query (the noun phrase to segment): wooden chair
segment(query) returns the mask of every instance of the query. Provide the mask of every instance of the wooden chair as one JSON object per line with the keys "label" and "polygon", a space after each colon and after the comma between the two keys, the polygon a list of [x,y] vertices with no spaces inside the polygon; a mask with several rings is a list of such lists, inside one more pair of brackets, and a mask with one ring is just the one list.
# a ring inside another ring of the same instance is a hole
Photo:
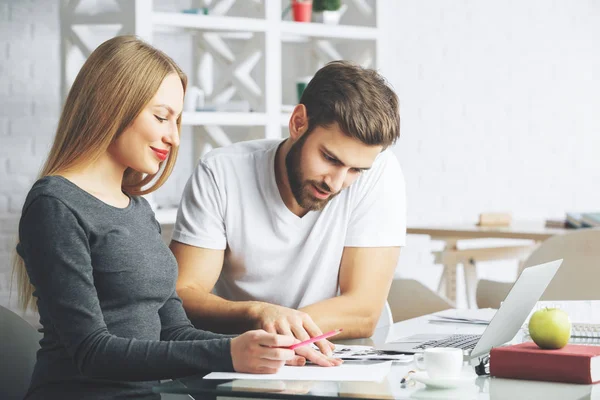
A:
{"label": "wooden chair", "polygon": [[[524,268],[562,258],[564,260],[556,275],[542,296],[541,300],[600,300],[600,229],[581,229],[560,235],[554,236],[541,243],[524,262],[520,271]],[[508,293],[513,284],[489,280],[480,280],[477,285],[476,300],[479,308],[498,308]]]}

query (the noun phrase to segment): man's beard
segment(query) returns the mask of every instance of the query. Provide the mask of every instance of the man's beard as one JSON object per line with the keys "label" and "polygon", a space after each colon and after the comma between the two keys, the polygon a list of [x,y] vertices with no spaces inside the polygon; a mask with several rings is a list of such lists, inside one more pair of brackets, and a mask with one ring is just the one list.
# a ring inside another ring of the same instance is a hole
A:
{"label": "man's beard", "polygon": [[331,199],[335,197],[339,193],[331,194],[327,199],[318,199],[312,193],[311,185],[313,185],[321,191],[328,193],[332,192],[328,185],[324,182],[320,182],[304,179],[303,172],[301,166],[301,161],[302,149],[309,134],[305,133],[292,145],[285,159],[288,181],[293,195],[297,203],[304,209],[311,211],[315,211],[322,210]]}

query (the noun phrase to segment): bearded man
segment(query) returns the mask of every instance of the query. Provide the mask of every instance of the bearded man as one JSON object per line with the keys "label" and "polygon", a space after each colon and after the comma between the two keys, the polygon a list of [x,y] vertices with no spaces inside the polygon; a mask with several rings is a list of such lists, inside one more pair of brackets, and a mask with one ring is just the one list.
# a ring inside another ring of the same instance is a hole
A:
{"label": "bearded man", "polygon": [[[389,148],[399,137],[399,106],[396,94],[376,71],[344,61],[334,61],[320,69],[307,86],[289,121],[289,138],[282,140],[258,140],[239,143],[212,151],[202,158],[185,188],[172,238],[171,248],[179,264],[177,291],[190,318],[198,327],[224,333],[236,333],[251,329],[259,329],[291,335],[303,340],[337,328],[344,328],[338,338],[368,337],[373,333],[382,312],[406,235],[406,213],[404,179],[397,159]],[[331,355],[331,342],[317,342],[322,353]]]}

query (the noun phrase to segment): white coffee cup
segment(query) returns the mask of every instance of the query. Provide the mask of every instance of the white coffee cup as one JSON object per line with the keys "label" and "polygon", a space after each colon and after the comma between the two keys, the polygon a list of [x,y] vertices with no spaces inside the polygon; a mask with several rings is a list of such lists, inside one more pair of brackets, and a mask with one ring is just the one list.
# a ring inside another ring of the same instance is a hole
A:
{"label": "white coffee cup", "polygon": [[415,355],[415,362],[418,368],[426,370],[426,371],[430,378],[435,379],[456,378],[460,376],[463,364],[463,350],[456,348],[428,348],[422,353]]}

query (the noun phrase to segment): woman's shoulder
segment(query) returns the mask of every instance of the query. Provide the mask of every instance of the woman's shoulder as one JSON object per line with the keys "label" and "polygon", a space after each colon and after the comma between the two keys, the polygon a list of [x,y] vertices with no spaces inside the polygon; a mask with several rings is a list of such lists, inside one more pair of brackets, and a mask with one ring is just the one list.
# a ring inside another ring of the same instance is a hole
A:
{"label": "woman's shoulder", "polygon": [[25,215],[32,205],[35,203],[37,208],[56,207],[59,202],[60,206],[64,206],[68,209],[69,197],[72,196],[64,178],[55,176],[46,176],[37,180],[32,186],[26,197],[22,210],[22,215]]}
{"label": "woman's shoulder", "polygon": [[32,186],[26,198],[25,206],[41,198],[46,198],[60,200],[64,200],[68,198],[69,188],[66,179],[59,176],[46,176],[37,180]]}
{"label": "woman's shoulder", "polygon": [[144,197],[135,195],[129,195],[130,203],[126,208],[118,208],[105,203],[98,198],[85,191],[67,179],[61,176],[45,176],[34,183],[26,198],[23,208],[22,213],[25,214],[32,204],[36,203],[40,207],[44,208],[45,206],[62,208],[84,219],[90,219],[101,218],[99,219],[124,218],[126,215],[153,214],[152,208],[148,202]]}

